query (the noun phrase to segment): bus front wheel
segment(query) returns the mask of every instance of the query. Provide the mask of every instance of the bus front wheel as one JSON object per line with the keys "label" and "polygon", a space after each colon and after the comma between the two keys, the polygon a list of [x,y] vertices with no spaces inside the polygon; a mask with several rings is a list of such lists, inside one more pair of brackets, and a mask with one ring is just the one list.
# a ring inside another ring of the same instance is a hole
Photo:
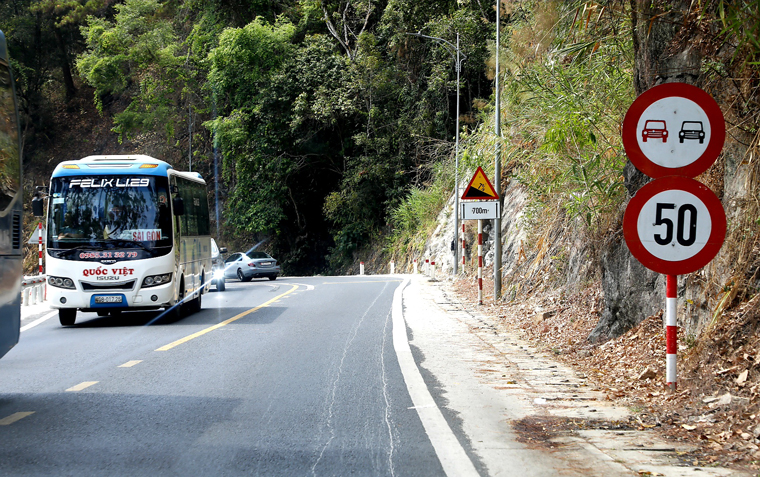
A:
{"label": "bus front wheel", "polygon": [[59,321],[62,326],[69,326],[74,325],[76,318],[77,309],[59,309]]}
{"label": "bus front wheel", "polygon": [[183,318],[185,309],[187,305],[183,302],[185,297],[184,288],[184,282],[183,279],[180,283],[178,297],[176,304],[168,309],[169,310],[170,318],[175,321]]}

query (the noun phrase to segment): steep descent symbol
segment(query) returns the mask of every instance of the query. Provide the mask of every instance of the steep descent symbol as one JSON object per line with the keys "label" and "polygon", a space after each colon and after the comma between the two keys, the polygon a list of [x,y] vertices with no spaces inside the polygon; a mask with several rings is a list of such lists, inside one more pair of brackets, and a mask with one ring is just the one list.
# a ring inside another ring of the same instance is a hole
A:
{"label": "steep descent symbol", "polygon": [[464,200],[498,200],[499,198],[494,189],[481,167],[479,166],[461,198]]}

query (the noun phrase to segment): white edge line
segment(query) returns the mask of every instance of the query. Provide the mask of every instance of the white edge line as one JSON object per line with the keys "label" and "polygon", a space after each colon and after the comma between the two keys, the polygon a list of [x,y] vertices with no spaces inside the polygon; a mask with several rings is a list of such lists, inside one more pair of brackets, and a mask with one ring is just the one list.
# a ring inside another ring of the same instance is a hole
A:
{"label": "white edge line", "polygon": [[23,332],[28,330],[46,321],[51,318],[56,314],[57,314],[57,311],[54,311],[44,316],[20,328],[20,332]]}
{"label": "white edge line", "polygon": [[312,285],[300,283],[290,282],[288,282],[292,284],[306,287],[306,291],[311,291],[315,289],[316,288]]}
{"label": "white edge line", "polygon": [[480,476],[448,424],[429,391],[414,360],[407,338],[405,321],[403,315],[403,291],[410,281],[408,277],[395,289],[392,307],[393,333],[393,344],[406,386],[416,410],[441,464],[447,476]]}

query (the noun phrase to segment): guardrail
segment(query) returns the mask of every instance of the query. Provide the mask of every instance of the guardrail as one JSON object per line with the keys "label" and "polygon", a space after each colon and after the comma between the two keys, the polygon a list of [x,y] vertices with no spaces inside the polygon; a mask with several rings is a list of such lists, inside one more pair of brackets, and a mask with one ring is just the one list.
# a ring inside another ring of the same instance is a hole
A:
{"label": "guardrail", "polygon": [[21,302],[22,306],[26,306],[33,305],[44,302],[46,299],[46,283],[47,279],[46,275],[39,275],[35,276],[23,277],[21,284]]}

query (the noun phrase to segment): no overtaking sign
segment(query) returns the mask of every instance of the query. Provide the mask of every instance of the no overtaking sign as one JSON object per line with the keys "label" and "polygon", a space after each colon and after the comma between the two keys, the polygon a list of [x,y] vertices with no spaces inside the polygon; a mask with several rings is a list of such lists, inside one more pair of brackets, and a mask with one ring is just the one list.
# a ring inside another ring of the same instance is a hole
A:
{"label": "no overtaking sign", "polygon": [[624,118],[622,136],[625,150],[630,160],[640,171],[653,178],[672,176],[695,177],[708,169],[719,156],[725,140],[725,122],[720,108],[712,97],[697,87],[681,83],[669,83],[654,87],[640,95],[630,107]]}

